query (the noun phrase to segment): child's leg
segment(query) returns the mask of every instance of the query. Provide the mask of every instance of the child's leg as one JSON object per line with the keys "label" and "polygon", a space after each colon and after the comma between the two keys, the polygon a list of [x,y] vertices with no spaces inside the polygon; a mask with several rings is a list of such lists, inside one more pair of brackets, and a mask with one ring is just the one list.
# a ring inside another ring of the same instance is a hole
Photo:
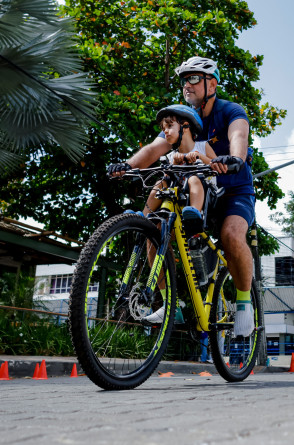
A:
{"label": "child's leg", "polygon": [[184,223],[185,232],[187,237],[189,238],[193,235],[202,231],[203,231],[203,222],[201,212],[203,206],[204,200],[204,189],[201,180],[196,176],[191,176],[188,180],[190,196],[190,205],[183,208],[182,212]]}
{"label": "child's leg", "polygon": [[191,176],[188,180],[190,196],[190,205],[201,211],[203,206],[204,200],[204,189],[200,179],[196,176]]}
{"label": "child's leg", "polygon": [[145,216],[149,213],[157,210],[160,206],[162,202],[162,200],[161,199],[157,199],[155,196],[158,190],[163,188],[167,186],[165,181],[158,181],[150,193],[144,208],[143,211],[144,216]]}

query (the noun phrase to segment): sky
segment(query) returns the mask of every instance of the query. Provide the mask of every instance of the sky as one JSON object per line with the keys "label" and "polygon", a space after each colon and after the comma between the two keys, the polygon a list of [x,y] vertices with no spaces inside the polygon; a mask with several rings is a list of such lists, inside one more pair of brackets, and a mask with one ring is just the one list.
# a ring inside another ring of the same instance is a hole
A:
{"label": "sky", "polygon": [[[263,103],[268,102],[272,105],[287,110],[287,116],[279,127],[269,136],[256,140],[255,144],[263,153],[270,168],[274,167],[294,159],[294,67],[294,60],[292,48],[292,42],[294,42],[294,28],[293,24],[294,8],[294,0],[247,0],[249,8],[254,14],[258,24],[251,29],[242,32],[237,44],[241,47],[250,51],[252,55],[260,54],[264,56],[263,64],[260,69],[260,80],[256,83],[256,87],[264,89]],[[258,224],[275,236],[283,236],[280,226],[269,220],[269,215],[275,211],[270,211],[265,202],[256,202],[256,216]],[[287,196],[278,202],[277,211],[285,212],[284,203],[288,201],[287,192],[294,189],[294,165],[279,170],[279,179],[278,184]],[[58,0],[59,4],[65,2],[62,0]]]}
{"label": "sky", "polygon": [[[263,153],[267,162],[271,168],[287,162],[294,159],[294,93],[293,89],[294,67],[294,61],[292,53],[292,44],[294,40],[294,31],[293,22],[294,0],[247,0],[249,8],[253,12],[257,22],[256,26],[242,33],[238,41],[238,46],[249,50],[253,55],[258,54],[264,55],[263,65],[260,69],[260,80],[256,83],[256,87],[264,89],[263,103],[268,102],[272,105],[287,110],[287,116],[279,127],[271,135],[256,141],[257,146]],[[287,192],[294,189],[294,164],[278,170],[279,178],[278,184],[287,196],[278,202],[277,210],[285,213],[284,203],[289,200]],[[258,202],[256,206],[256,217],[259,224],[275,236],[286,236],[281,232],[281,227],[269,220],[269,215],[275,212],[269,210],[267,204]]]}

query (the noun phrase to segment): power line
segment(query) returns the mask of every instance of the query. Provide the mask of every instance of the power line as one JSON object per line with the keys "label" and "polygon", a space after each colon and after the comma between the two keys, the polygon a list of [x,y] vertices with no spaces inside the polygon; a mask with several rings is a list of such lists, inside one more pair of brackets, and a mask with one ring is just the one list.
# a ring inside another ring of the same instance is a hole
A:
{"label": "power line", "polygon": [[290,151],[284,152],[286,151],[277,151],[277,152],[266,154],[266,157],[279,155],[282,154],[293,154],[294,152],[292,151],[288,152]]}
{"label": "power line", "polygon": [[294,145],[294,144],[289,144],[291,145],[283,145],[277,146],[267,147],[263,147],[259,148],[259,150],[268,149],[280,148],[287,147],[293,147]]}
{"label": "power line", "polygon": [[267,170],[254,175],[253,176],[254,179],[265,175],[277,170],[285,167],[290,165],[294,163],[294,160],[292,160],[286,163],[282,164],[281,164],[275,167],[271,168]]}

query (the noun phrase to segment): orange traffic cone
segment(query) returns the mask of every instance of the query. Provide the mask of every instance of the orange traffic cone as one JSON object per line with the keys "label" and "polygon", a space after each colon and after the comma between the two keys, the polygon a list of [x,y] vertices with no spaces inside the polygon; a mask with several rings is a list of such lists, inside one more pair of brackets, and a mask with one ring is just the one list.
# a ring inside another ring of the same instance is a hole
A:
{"label": "orange traffic cone", "polygon": [[6,361],[1,365],[0,374],[0,380],[9,380],[8,366],[8,362]]}
{"label": "orange traffic cone", "polygon": [[230,369],[230,365],[228,361],[226,364]]}
{"label": "orange traffic cone", "polygon": [[290,368],[288,372],[294,372],[294,353],[292,353],[291,359],[291,363]]}
{"label": "orange traffic cone", "polygon": [[164,377],[168,378],[174,375],[174,373],[170,372],[165,373],[159,372],[158,371],[159,377]]}
{"label": "orange traffic cone", "polygon": [[74,364],[72,370],[70,377],[78,377],[77,371],[77,367],[76,364]]}
{"label": "orange traffic cone", "polygon": [[240,370],[243,366],[243,363],[241,361],[240,364]]}
{"label": "orange traffic cone", "polygon": [[205,377],[206,376],[212,376],[212,374],[206,371],[202,371],[204,372],[201,372],[200,371],[199,376]]}
{"label": "orange traffic cone", "polygon": [[43,379],[48,379],[47,374],[46,365],[45,360],[42,360],[41,365],[39,369],[38,375],[36,379],[38,380]]}
{"label": "orange traffic cone", "polygon": [[250,375],[254,375],[253,368],[252,371],[251,370]]}
{"label": "orange traffic cone", "polygon": [[39,370],[39,363],[37,363],[34,371],[33,378],[33,379],[37,379],[38,378]]}

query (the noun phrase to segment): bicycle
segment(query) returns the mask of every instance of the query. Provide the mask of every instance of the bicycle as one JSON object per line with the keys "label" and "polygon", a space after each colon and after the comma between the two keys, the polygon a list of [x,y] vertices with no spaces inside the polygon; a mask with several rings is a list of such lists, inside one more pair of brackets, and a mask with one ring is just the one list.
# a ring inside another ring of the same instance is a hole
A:
{"label": "bicycle", "polygon": [[[79,361],[86,375],[101,388],[112,390],[132,389],[143,383],[155,370],[165,351],[173,328],[176,305],[176,289],[174,249],[178,249],[192,302],[194,313],[194,334],[203,330],[209,333],[211,352],[215,366],[221,376],[230,383],[244,380],[252,371],[257,357],[262,329],[260,299],[254,278],[252,284],[251,296],[254,312],[255,329],[248,338],[235,338],[233,332],[236,303],[236,290],[218,241],[214,242],[208,232],[207,212],[210,204],[218,199],[218,191],[209,178],[217,174],[207,165],[202,164],[177,166],[161,164],[160,166],[141,170],[135,169],[128,171],[122,178],[140,178],[145,189],[149,180],[157,173],[170,177],[170,186],[157,190],[157,195],[162,201],[160,208],[146,217],[133,213],[124,213],[107,219],[92,235],[82,251],[75,270],[70,294],[69,321],[72,340]],[[207,190],[204,208],[204,227],[197,230],[197,235],[186,234],[180,211],[188,201],[187,183],[183,185],[180,176],[195,173],[207,183]],[[212,267],[204,279],[197,269],[197,262],[192,258],[195,244],[203,259],[213,256]],[[88,295],[90,286],[98,282],[99,288],[96,317],[90,317],[88,313],[91,302]],[[143,318],[164,305],[164,315],[162,323],[149,326],[142,322]],[[161,289],[165,289],[166,296],[163,300]],[[170,247],[172,237],[174,248]],[[203,299],[203,288],[206,294]]]}

